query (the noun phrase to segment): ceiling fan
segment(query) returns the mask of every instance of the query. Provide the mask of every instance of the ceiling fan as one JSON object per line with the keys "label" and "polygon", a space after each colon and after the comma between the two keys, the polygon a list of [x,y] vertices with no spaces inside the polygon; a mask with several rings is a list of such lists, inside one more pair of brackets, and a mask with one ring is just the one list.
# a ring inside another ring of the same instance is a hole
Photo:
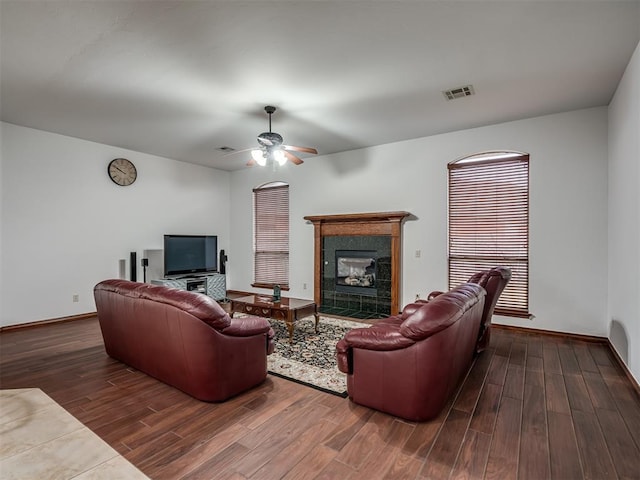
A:
{"label": "ceiling fan", "polygon": [[288,161],[296,165],[301,165],[304,161],[291,151],[314,154],[318,153],[315,148],[294,146],[283,144],[283,138],[280,134],[271,131],[271,115],[276,111],[276,107],[272,106],[265,106],[264,109],[269,117],[269,131],[261,133],[256,137],[260,147],[251,150],[252,159],[246,164],[250,166],[257,165],[264,166],[270,163],[283,165]]}

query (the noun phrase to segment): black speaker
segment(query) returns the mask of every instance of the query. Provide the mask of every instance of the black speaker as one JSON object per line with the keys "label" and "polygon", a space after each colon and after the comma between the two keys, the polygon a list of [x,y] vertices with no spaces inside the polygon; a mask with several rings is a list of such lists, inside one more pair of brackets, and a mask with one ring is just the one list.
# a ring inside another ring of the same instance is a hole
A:
{"label": "black speaker", "polygon": [[136,280],[137,282],[137,262],[136,258],[137,256],[136,252],[131,252],[130,255],[130,280],[135,282]]}
{"label": "black speaker", "polygon": [[220,261],[219,272],[222,274],[226,274],[226,263],[228,259],[227,255],[225,254],[225,250],[221,249],[223,250],[220,250]]}
{"label": "black speaker", "polygon": [[141,265],[143,268],[143,282],[145,283],[147,282],[146,271],[149,264],[149,262],[148,258],[142,258],[141,261]]}

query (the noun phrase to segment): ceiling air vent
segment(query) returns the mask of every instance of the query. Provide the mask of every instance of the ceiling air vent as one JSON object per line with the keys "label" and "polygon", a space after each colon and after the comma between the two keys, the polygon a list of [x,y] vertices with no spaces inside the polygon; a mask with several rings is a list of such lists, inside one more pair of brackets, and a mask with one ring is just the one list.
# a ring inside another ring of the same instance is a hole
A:
{"label": "ceiling air vent", "polygon": [[474,90],[472,85],[468,85],[466,86],[460,87],[448,90],[443,92],[443,94],[447,100],[451,100],[455,99],[470,96],[475,94]]}

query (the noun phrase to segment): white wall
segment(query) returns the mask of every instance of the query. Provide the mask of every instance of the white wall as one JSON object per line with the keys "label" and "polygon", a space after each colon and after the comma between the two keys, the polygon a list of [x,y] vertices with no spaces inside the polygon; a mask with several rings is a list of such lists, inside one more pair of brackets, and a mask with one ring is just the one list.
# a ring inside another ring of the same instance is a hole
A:
{"label": "white wall", "polygon": [[[0,233],[0,325],[10,325],[95,311],[92,288],[100,280],[119,277],[119,260],[127,260],[126,277],[129,278],[129,252],[137,251],[138,281],[142,279],[140,260],[145,249],[161,249],[164,233],[218,234],[220,248],[227,248],[229,241],[229,173],[209,168],[13,125],[1,123],[1,213],[2,229]],[[107,177],[107,165],[111,159],[124,156],[135,162],[139,178],[129,187],[118,187]],[[79,302],[72,303],[73,294],[79,294]]]}
{"label": "white wall", "polygon": [[640,43],[628,66],[609,107],[609,231],[609,248],[608,331],[610,340],[636,380],[640,382]]}
{"label": "white wall", "polygon": [[[530,310],[536,317],[532,320],[501,317],[495,320],[500,323],[548,330],[606,336],[607,233],[607,109],[602,107],[524,120],[423,138],[338,154],[308,158],[302,166],[287,166],[275,172],[268,169],[254,168],[231,173],[231,246],[229,250],[230,288],[249,291],[252,280],[252,188],[268,181],[281,180],[290,183],[290,268],[291,296],[313,298],[313,226],[302,220],[305,215],[405,210],[418,217],[403,224],[403,246],[402,305],[412,301],[418,292],[424,297],[430,290],[447,288],[447,163],[463,156],[487,150],[508,149],[530,153]],[[415,258],[415,250],[421,250],[421,258]]]}

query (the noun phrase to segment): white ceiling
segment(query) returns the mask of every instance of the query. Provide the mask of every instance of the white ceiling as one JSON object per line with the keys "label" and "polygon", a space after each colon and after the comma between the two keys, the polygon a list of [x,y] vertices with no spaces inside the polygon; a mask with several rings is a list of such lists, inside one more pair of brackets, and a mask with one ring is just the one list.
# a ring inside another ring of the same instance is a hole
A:
{"label": "white ceiling", "polygon": [[[608,104],[640,37],[640,1],[607,0],[397,1],[302,0],[276,1],[62,1],[0,0],[0,98],[2,121],[226,170],[244,169],[249,152],[227,155],[217,149],[224,146],[240,149],[256,146],[255,136],[269,127],[264,105],[276,105],[272,129],[282,135],[287,144],[316,147],[321,155],[494,123]],[[472,83],[477,95],[447,102],[441,91]]]}

